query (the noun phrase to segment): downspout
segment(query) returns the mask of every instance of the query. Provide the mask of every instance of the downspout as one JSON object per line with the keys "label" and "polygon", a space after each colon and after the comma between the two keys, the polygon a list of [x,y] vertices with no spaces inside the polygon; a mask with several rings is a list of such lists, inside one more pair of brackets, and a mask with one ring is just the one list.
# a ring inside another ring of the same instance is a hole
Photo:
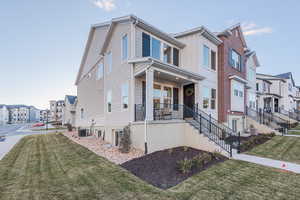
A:
{"label": "downspout", "polygon": [[[144,128],[144,140],[145,150],[145,154],[149,153],[148,152],[147,136],[147,128],[148,120],[146,115],[146,111],[145,113]],[[147,74],[147,70],[153,65],[154,61],[152,60],[148,67],[146,68],[146,72]],[[146,104],[145,106],[145,112],[146,110]],[[146,99],[147,97],[147,92],[146,94]],[[147,76],[146,79],[147,81]],[[147,100],[146,103],[147,105]],[[147,83],[146,86],[147,87]],[[147,88],[145,89],[147,90]]]}

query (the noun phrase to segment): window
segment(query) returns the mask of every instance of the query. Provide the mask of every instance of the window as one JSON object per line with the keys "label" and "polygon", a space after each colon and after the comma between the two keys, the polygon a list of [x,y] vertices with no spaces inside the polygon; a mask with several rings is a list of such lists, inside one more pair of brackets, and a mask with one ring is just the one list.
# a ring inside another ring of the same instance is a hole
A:
{"label": "window", "polygon": [[98,80],[102,78],[103,76],[104,66],[102,60],[98,65],[97,74],[97,78]]}
{"label": "window", "polygon": [[234,95],[237,96],[239,96],[239,92],[236,88],[234,91]]}
{"label": "window", "polygon": [[171,47],[169,45],[165,44],[163,44],[163,61],[166,63],[171,63]]}
{"label": "window", "polygon": [[203,45],[203,64],[205,67],[209,67],[209,48],[205,45]]}
{"label": "window", "polygon": [[129,88],[128,83],[126,83],[122,85],[122,107],[123,109],[127,109],[128,107],[128,102],[129,104],[128,97],[129,95],[128,94]]}
{"label": "window", "polygon": [[243,97],[243,92],[241,91],[239,91],[239,96],[242,97]]}
{"label": "window", "polygon": [[142,33],[142,56],[145,57],[149,57],[150,55],[150,35],[146,34],[147,33]]}
{"label": "window", "polygon": [[127,34],[123,36],[122,39],[122,60],[127,60],[128,56],[128,38]]}
{"label": "window", "polygon": [[153,90],[153,94],[154,92],[153,96],[153,100],[154,108],[160,108],[160,104],[161,92],[161,86],[156,84],[155,84]]}
{"label": "window", "polygon": [[108,73],[112,72],[112,54],[110,51],[107,55],[107,61],[108,69]]}
{"label": "window", "polygon": [[213,89],[212,87],[211,92],[211,109],[215,109],[216,107],[216,89]]}
{"label": "window", "polygon": [[84,110],[85,109],[81,108],[80,113],[80,118],[83,119],[84,119]]}
{"label": "window", "polygon": [[259,91],[259,83],[256,83],[256,91]]}
{"label": "window", "polygon": [[241,58],[240,54],[238,54],[235,50],[231,49],[230,52],[231,56],[230,57],[230,65],[240,71],[241,71],[241,66],[242,68],[241,63]]}
{"label": "window", "polygon": [[165,109],[166,107],[170,108],[171,104],[172,96],[172,89],[169,87],[164,87],[163,94],[163,99]]}
{"label": "window", "polygon": [[237,119],[233,119],[232,122],[232,130],[235,132],[237,132]]}
{"label": "window", "polygon": [[173,65],[178,66],[179,66],[179,50],[177,48],[173,48]]}
{"label": "window", "polygon": [[179,89],[177,88],[173,88],[173,110],[179,111],[178,110],[179,98]]}
{"label": "window", "polygon": [[209,88],[205,87],[203,87],[203,109],[205,109],[209,108],[210,93],[210,92]]}
{"label": "window", "polygon": [[216,70],[216,52],[212,51],[211,52],[211,68],[212,70]]}
{"label": "window", "polygon": [[111,112],[112,110],[112,95],[111,90],[107,92],[107,112]]}
{"label": "window", "polygon": [[158,40],[154,38],[152,38],[152,49],[151,54],[152,52],[152,57],[156,59],[160,59],[161,46],[161,42]]}

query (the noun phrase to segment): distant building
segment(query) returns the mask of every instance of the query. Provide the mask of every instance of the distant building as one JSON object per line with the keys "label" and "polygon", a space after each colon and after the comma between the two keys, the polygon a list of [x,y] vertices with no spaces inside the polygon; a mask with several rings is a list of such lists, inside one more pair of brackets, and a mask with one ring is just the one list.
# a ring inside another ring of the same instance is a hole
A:
{"label": "distant building", "polygon": [[41,122],[45,122],[50,121],[50,111],[48,110],[40,110],[39,118],[40,116],[39,121]]}
{"label": "distant building", "polygon": [[8,109],[6,105],[0,105],[0,125],[3,125],[8,123],[9,121],[9,113]]}
{"label": "distant building", "polygon": [[56,100],[51,100],[50,103],[50,117],[51,121],[62,122],[63,108],[65,104],[63,100],[54,101]]}
{"label": "distant building", "polygon": [[25,123],[38,122],[40,117],[39,115],[40,115],[39,109],[35,108],[34,106],[18,105],[7,105],[7,107],[9,111],[9,122],[14,124]]}
{"label": "distant building", "polygon": [[77,100],[77,96],[66,95],[65,97],[65,101],[63,109],[63,119],[62,123],[65,124],[72,124],[70,125],[75,126],[76,108]]}

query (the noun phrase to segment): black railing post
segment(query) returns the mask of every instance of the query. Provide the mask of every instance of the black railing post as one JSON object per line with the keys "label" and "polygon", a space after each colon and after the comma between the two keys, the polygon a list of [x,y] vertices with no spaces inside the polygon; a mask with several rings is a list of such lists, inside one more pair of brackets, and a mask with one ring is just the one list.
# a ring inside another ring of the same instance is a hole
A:
{"label": "black railing post", "polygon": [[199,119],[199,132],[202,133],[202,117],[200,112]]}
{"label": "black railing post", "polygon": [[238,151],[236,152],[240,153],[240,141],[241,143],[240,138],[240,132],[238,132],[238,149],[237,147]]}
{"label": "black railing post", "polygon": [[262,110],[260,108],[259,113],[259,121],[261,125],[262,123],[262,116],[261,118],[262,113],[261,112]]}
{"label": "black railing post", "polygon": [[211,134],[211,113],[209,116],[209,131]]}

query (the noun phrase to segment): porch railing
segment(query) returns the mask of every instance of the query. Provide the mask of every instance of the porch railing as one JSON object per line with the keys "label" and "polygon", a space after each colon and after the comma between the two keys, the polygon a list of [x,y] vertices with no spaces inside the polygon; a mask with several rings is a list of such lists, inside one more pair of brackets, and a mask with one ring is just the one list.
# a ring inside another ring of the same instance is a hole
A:
{"label": "porch railing", "polygon": [[279,113],[280,113],[286,116],[291,119],[298,121],[300,121],[300,117],[299,112],[295,111],[297,110],[292,111],[288,111],[283,109],[279,109]]}
{"label": "porch railing", "polygon": [[[231,155],[232,155],[232,148],[238,148],[238,140],[239,134],[228,127],[220,123],[210,115],[199,109],[195,106],[194,108],[190,108],[184,105],[170,104],[154,104],[153,115],[154,120],[162,120],[181,119],[185,120],[195,128],[198,130],[200,134],[204,133],[203,134],[220,147]],[[135,105],[135,121],[141,121],[145,120],[145,105]]]}
{"label": "porch railing", "polygon": [[247,107],[246,108],[246,115],[261,124],[262,124],[266,125],[270,127],[275,130],[280,131],[278,132],[284,133],[285,131],[285,129],[289,129],[290,128],[290,124],[289,121],[277,116],[270,112],[267,112],[261,109],[257,110]]}

